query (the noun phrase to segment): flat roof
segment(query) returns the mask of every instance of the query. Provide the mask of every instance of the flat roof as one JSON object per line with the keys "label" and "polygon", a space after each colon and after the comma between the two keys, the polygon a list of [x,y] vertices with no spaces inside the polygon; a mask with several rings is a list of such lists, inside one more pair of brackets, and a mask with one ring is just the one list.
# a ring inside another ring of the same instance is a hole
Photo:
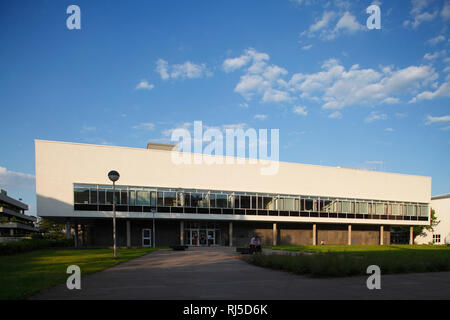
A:
{"label": "flat roof", "polygon": [[12,198],[8,196],[6,191],[2,189],[1,188],[0,195],[0,201],[2,201],[14,206],[20,208],[24,210],[28,210],[28,205],[18,200]]}
{"label": "flat roof", "polygon": [[450,193],[446,194],[445,194],[432,197],[431,200],[435,200],[444,199],[450,198]]}

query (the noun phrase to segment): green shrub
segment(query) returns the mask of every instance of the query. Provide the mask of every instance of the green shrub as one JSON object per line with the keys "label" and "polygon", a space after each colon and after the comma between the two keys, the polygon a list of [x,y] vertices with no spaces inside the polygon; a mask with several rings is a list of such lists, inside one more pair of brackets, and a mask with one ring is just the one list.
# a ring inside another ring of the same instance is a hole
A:
{"label": "green shrub", "polygon": [[64,247],[72,247],[74,243],[72,239],[55,240],[33,239],[26,239],[20,241],[14,242],[0,243],[0,256],[5,255],[10,255],[25,252],[41,249],[47,248]]}

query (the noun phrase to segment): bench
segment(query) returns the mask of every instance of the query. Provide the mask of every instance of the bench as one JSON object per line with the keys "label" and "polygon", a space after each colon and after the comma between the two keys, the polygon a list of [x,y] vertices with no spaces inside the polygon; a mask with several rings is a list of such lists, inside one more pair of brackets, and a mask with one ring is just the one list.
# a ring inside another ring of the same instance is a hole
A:
{"label": "bench", "polygon": [[187,247],[189,246],[179,245],[173,245],[169,247],[171,248],[171,249],[175,251],[183,251],[189,248]]}

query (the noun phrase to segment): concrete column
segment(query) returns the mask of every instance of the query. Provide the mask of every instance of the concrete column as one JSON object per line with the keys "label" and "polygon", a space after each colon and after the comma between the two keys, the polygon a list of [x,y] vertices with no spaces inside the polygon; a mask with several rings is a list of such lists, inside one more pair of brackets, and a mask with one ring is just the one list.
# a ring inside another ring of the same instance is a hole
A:
{"label": "concrete column", "polygon": [[348,228],[348,245],[351,245],[352,243],[352,239],[351,235],[352,229],[352,227],[349,223]]}
{"label": "concrete column", "polygon": [[231,220],[229,223],[229,246],[232,247],[233,245],[233,223]]}
{"label": "concrete column", "polygon": [[14,229],[10,229],[10,236],[13,237],[14,235]]}
{"label": "concrete column", "polygon": [[384,243],[384,226],[380,226],[380,245],[383,245]]}
{"label": "concrete column", "polygon": [[277,224],[275,223],[273,223],[273,246],[277,246]]}
{"label": "concrete column", "polygon": [[66,239],[69,239],[71,235],[71,226],[69,220],[67,220],[66,225]]}
{"label": "concrete column", "polygon": [[129,220],[127,220],[126,223],[127,240],[127,247],[130,248],[131,246],[131,221]]}
{"label": "concrete column", "polygon": [[184,221],[180,221],[180,245],[184,245]]}
{"label": "concrete column", "polygon": [[413,229],[415,227],[411,226],[410,227],[410,243],[408,244],[412,245],[414,244],[414,240]]}
{"label": "concrete column", "polygon": [[313,245],[317,245],[317,228],[316,224],[313,224],[312,235],[312,243]]}

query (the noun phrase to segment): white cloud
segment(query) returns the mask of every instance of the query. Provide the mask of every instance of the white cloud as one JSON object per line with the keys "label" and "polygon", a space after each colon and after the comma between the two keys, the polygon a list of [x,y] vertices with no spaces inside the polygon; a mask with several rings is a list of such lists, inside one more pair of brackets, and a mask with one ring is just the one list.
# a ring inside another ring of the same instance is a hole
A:
{"label": "white cloud", "polygon": [[432,1],[426,0],[412,0],[412,8],[410,12],[411,15],[413,19],[404,21],[403,25],[406,27],[411,27],[415,29],[421,24],[424,22],[432,21],[438,15],[438,11],[435,11],[432,13],[425,11],[424,11]]}
{"label": "white cloud", "polygon": [[244,108],[248,108],[249,107],[248,103],[241,103],[240,106]]}
{"label": "white cloud", "polygon": [[385,99],[384,98],[383,103],[390,104],[396,104],[400,102],[400,99],[396,98],[389,97]]}
{"label": "white cloud", "polygon": [[200,78],[206,76],[211,76],[212,74],[204,63],[200,64],[196,64],[189,61],[182,64],[177,64],[170,66],[166,60],[160,59],[156,63],[156,72],[160,74],[160,75],[163,80],[172,79],[191,79]]}
{"label": "white cloud", "polygon": [[262,101],[265,102],[288,102],[292,100],[292,99],[289,94],[289,93],[277,89],[269,88],[269,89],[265,91],[263,97]]}
{"label": "white cloud", "polygon": [[446,37],[442,35],[439,35],[435,37],[428,40],[427,43],[432,44],[430,45],[435,45],[446,40]]}
{"label": "white cloud", "polygon": [[335,32],[337,32],[340,30],[344,30],[350,33],[353,33],[357,31],[364,30],[365,28],[358,22],[357,21],[355,17],[347,11],[344,14],[339,20],[335,28]]}
{"label": "white cloud", "polygon": [[306,45],[302,47],[302,50],[306,51],[311,49],[313,46],[314,45]]}
{"label": "white cloud", "polygon": [[438,97],[450,97],[450,82],[448,79],[447,82],[445,82],[438,87],[438,89],[433,92],[429,91],[425,91],[417,95],[417,96],[410,100],[410,103],[414,103],[423,100],[431,100]]}
{"label": "white cloud", "polygon": [[267,119],[267,115],[263,114],[256,114],[254,117],[254,118],[259,120],[263,120]]}
{"label": "white cloud", "polygon": [[31,174],[23,173],[19,172],[11,171],[4,167],[0,167],[0,187],[5,190],[12,189],[22,188],[31,189],[35,189],[35,176]]}
{"label": "white cloud", "polygon": [[154,86],[153,84],[149,84],[146,80],[142,80],[136,87],[135,89],[138,90],[143,89],[147,90],[151,90],[155,87]]}
{"label": "white cloud", "polygon": [[295,108],[294,106],[293,112],[299,115],[303,116],[307,116],[308,113],[307,112],[306,107],[300,106],[296,106]]}
{"label": "white cloud", "polygon": [[396,131],[392,128],[387,128],[383,131],[389,132],[393,132]]}
{"label": "white cloud", "polygon": [[156,68],[156,72],[159,73],[162,79],[165,80],[170,78],[168,71],[169,65],[168,67],[168,62],[162,59],[159,59],[156,63],[157,67]]}
{"label": "white cloud", "polygon": [[132,127],[133,129],[150,130],[148,131],[154,130],[155,126],[155,124],[153,123],[141,123]]}
{"label": "white cloud", "polygon": [[338,111],[334,111],[336,112],[331,112],[333,113],[329,114],[328,118],[333,119],[342,119],[343,117],[342,113]]}
{"label": "white cloud", "polygon": [[342,34],[353,34],[358,31],[366,30],[365,27],[358,22],[354,15],[353,15],[348,11],[341,11],[341,9],[348,9],[350,5],[348,4],[343,5],[344,1],[340,7],[336,2],[335,4],[339,10],[337,11],[330,10],[323,12],[321,19],[316,19],[315,23],[310,26],[307,30],[301,33],[301,36],[306,36],[310,38],[318,36],[323,40],[331,40],[337,37]]}
{"label": "white cloud", "polygon": [[371,123],[375,121],[381,120],[385,120],[387,119],[387,115],[385,114],[379,114],[378,112],[374,111],[372,111],[368,117],[365,120],[366,123]]}
{"label": "white cloud", "polygon": [[445,1],[443,8],[441,12],[441,17],[445,20],[449,20],[450,18],[450,3],[449,1]]}
{"label": "white cloud", "polygon": [[446,55],[446,50],[441,50],[443,51],[436,52],[432,54],[431,53],[427,53],[424,55],[424,59],[429,60],[429,61],[434,60],[440,57],[442,57]]}
{"label": "white cloud", "polygon": [[450,115],[441,116],[439,117],[434,117],[430,115],[428,115],[426,119],[425,125],[429,125],[437,123],[443,123],[450,122]]}

